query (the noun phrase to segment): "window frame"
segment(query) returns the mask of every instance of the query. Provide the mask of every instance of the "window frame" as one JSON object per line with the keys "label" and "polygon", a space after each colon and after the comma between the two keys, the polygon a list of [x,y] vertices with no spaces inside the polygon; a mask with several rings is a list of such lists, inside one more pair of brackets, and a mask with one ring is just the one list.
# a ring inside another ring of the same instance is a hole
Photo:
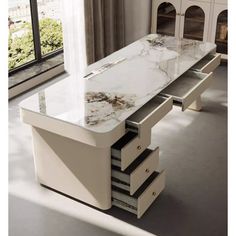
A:
{"label": "window frame", "polygon": [[56,50],[45,55],[42,55],[41,48],[40,36],[39,25],[38,9],[38,5],[37,0],[29,0],[30,7],[30,11],[32,28],[33,39],[34,47],[34,51],[35,59],[31,61],[25,63],[10,70],[8,70],[8,75],[10,76],[15,73],[27,68],[36,64],[44,61],[57,55],[61,53],[63,53],[63,48],[59,49]]}

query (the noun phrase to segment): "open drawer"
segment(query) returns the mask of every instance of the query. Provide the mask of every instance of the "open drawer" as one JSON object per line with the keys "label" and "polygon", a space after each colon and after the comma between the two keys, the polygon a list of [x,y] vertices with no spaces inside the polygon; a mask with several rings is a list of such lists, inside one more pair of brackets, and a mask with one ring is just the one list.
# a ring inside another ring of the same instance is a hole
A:
{"label": "open drawer", "polygon": [[146,130],[149,130],[159,121],[172,109],[173,101],[171,97],[168,98],[159,96],[156,96],[153,98],[133,114],[126,120],[126,128],[135,132],[139,133],[139,136],[142,136],[143,132],[144,134]]}
{"label": "open drawer", "polygon": [[167,87],[163,90],[162,89],[161,94],[164,96],[172,96],[175,103],[181,105],[183,111],[189,107],[210,85],[213,79],[212,75],[212,71],[210,74],[208,74],[192,71],[188,71],[185,73],[173,82]]}
{"label": "open drawer", "polygon": [[208,73],[212,72],[220,65],[221,59],[221,54],[209,54],[206,56],[197,63],[190,69],[193,70],[204,73]]}
{"label": "open drawer", "polygon": [[137,135],[139,134],[129,131],[121,138],[114,144],[112,145],[111,150],[111,155],[112,161],[111,159],[112,165],[114,165],[120,167],[122,171],[126,169],[151,143],[151,130],[146,130],[141,138]]}
{"label": "open drawer", "polygon": [[133,196],[130,196],[128,191],[112,186],[112,205],[116,206],[132,213],[136,214],[138,218],[140,218],[163,190],[165,186],[165,171],[163,171],[159,173],[158,172],[154,172],[144,183],[135,193]]}
{"label": "open drawer", "polygon": [[136,191],[145,181],[153,172],[157,170],[159,162],[159,150],[158,146],[155,150],[147,149],[139,155],[135,161],[124,171],[120,171],[122,170],[120,168],[116,166],[112,166],[112,185],[123,189],[127,191],[132,195],[136,192]]}

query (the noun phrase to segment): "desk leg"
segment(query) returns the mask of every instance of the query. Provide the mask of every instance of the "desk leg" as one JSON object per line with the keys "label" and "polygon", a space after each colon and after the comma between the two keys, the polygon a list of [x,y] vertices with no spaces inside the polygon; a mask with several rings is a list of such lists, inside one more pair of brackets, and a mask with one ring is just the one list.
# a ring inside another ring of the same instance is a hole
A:
{"label": "desk leg", "polygon": [[197,96],[199,97],[187,108],[189,109],[197,111],[201,111],[202,107],[201,95]]}
{"label": "desk leg", "polygon": [[65,194],[82,201],[104,210],[111,208],[111,166],[110,147],[103,148],[99,148],[82,143],[32,126],[32,128],[35,167],[37,178],[40,183]]}

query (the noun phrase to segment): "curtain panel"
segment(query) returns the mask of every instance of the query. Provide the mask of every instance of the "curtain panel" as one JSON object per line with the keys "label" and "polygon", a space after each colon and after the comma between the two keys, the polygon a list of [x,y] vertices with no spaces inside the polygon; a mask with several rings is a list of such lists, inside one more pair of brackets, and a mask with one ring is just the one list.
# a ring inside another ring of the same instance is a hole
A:
{"label": "curtain panel", "polygon": [[125,46],[125,19],[124,4],[124,0],[84,0],[85,31],[86,44],[87,62],[89,64],[101,59],[106,56],[119,49]]}

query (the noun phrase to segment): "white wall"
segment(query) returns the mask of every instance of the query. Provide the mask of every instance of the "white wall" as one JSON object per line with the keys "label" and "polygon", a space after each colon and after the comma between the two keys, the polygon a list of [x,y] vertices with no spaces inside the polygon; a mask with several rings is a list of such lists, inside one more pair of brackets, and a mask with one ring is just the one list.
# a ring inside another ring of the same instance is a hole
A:
{"label": "white wall", "polygon": [[151,12],[151,0],[125,0],[125,25],[126,23],[125,30],[126,44],[129,44],[142,37],[150,32]]}

